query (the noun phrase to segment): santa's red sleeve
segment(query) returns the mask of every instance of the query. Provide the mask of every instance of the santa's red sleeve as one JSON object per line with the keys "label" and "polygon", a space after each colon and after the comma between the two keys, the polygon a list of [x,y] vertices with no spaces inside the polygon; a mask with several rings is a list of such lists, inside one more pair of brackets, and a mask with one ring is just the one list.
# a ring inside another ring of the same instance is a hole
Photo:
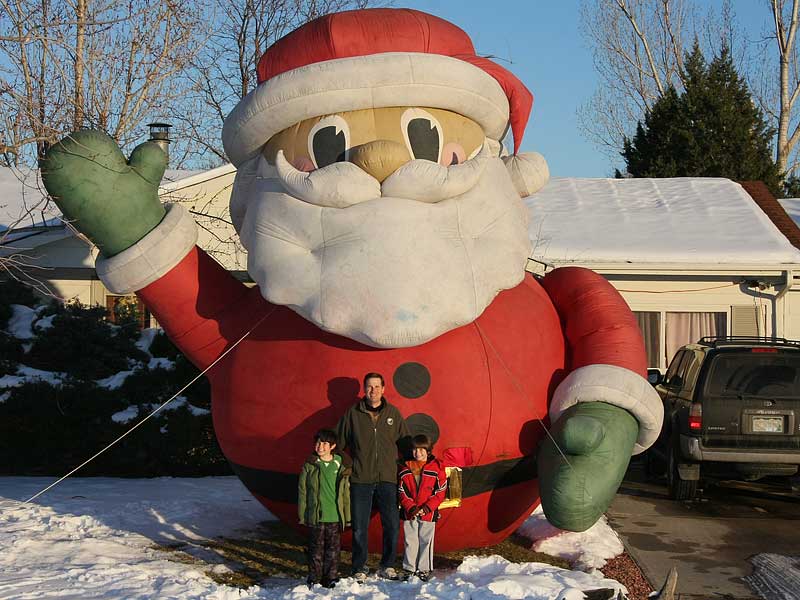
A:
{"label": "santa's red sleeve", "polygon": [[555,422],[566,409],[580,402],[601,401],[621,407],[632,413],[639,421],[639,435],[634,448],[634,454],[641,452],[651,445],[659,435],[663,418],[663,406],[658,395],[646,379],[647,362],[643,339],[635,318],[621,295],[601,276],[590,270],[578,267],[565,267],[549,272],[541,282],[550,297],[559,315],[566,342],[569,374],[555,389],[549,410],[551,422]]}
{"label": "santa's red sleeve", "polygon": [[99,257],[96,266],[99,277],[110,291],[120,294],[137,293],[178,348],[200,369],[205,369],[222,353],[228,344],[234,342],[246,332],[247,320],[264,310],[266,303],[259,295],[246,287],[196,245],[197,227],[191,215],[179,204],[166,205],[167,213],[161,223],[133,246],[110,258]]}

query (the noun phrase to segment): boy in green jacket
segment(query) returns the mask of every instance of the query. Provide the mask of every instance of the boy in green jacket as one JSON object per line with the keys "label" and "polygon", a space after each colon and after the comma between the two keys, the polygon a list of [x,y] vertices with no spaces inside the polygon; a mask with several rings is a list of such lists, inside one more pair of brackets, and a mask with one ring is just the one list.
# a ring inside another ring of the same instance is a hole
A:
{"label": "boy in green jacket", "polygon": [[338,580],[338,564],[340,552],[340,531],[350,523],[350,469],[342,465],[342,456],[332,453],[336,446],[336,433],[326,428],[317,432],[314,439],[314,452],[304,464],[299,477],[298,492],[298,510],[299,522],[311,528],[308,549],[309,571],[307,583],[310,588],[318,582],[328,589],[334,587]]}

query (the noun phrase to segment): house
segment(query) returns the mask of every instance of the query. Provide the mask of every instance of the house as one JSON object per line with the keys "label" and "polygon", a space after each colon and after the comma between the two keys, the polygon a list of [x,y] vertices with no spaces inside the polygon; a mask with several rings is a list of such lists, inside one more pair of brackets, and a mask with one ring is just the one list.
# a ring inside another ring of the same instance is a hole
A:
{"label": "house", "polygon": [[573,265],[590,268],[606,277],[622,295],[636,315],[646,343],[649,365],[664,370],[677,347],[706,335],[770,336],[800,338],[800,251],[789,239],[800,245],[800,232],[762,184],[740,184],[720,178],[624,179],[590,179],[554,178],[541,190],[525,200],[530,216],[529,230],[534,247],[528,270],[541,274],[554,267]]}
{"label": "house", "polygon": [[[765,187],[757,183],[739,184],[723,178],[625,179],[553,178],[542,190],[524,200],[530,215],[529,229],[533,247],[527,270],[538,276],[557,266],[580,265],[602,274],[619,290],[636,315],[645,338],[650,366],[664,370],[677,347],[706,335],[774,336],[800,339],[800,231]],[[3,252],[16,251],[48,271],[40,271],[60,296],[112,308],[128,299],[111,294],[96,277],[93,267],[96,250],[57,218],[57,214],[39,207],[7,235]],[[230,222],[228,204],[236,169],[229,165],[203,172],[170,174],[159,189],[163,202],[182,202],[199,223],[199,245],[239,278],[246,279],[246,255]],[[3,219],[3,200],[15,186],[0,177],[0,224],[9,222]]]}
{"label": "house", "polygon": [[[26,268],[31,277],[43,284],[39,289],[61,300],[77,300],[84,304],[106,306],[113,321],[117,306],[134,303],[137,307],[142,324],[152,324],[149,313],[135,295],[122,296],[111,293],[97,277],[94,267],[98,249],[63,220],[57,206],[49,200],[36,170],[0,168],[0,257],[12,258]],[[166,172],[159,191],[163,202],[182,202],[195,215],[199,225],[198,242],[213,256],[230,270],[240,275],[244,274],[246,259],[227,215],[228,200],[235,173],[233,165],[225,165],[219,168],[201,172],[170,170]]]}

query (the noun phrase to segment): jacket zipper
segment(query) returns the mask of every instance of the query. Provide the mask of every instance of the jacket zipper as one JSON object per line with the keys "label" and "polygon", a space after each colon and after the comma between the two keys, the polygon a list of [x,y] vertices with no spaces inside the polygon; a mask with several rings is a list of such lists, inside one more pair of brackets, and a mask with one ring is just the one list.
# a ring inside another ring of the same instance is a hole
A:
{"label": "jacket zipper", "polygon": [[373,429],[374,433],[375,456],[376,461],[375,465],[376,467],[376,471],[380,472],[379,471],[380,467],[379,468],[378,453],[377,431],[377,425],[375,425]]}

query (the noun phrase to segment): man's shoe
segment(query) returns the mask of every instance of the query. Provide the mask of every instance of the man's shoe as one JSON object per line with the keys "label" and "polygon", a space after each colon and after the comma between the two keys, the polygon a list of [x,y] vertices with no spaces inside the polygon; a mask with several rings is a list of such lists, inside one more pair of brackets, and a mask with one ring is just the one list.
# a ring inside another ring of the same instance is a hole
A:
{"label": "man's shoe", "polygon": [[432,572],[430,571],[421,571],[416,573],[417,576],[421,581],[426,582],[430,580],[432,576]]}
{"label": "man's shoe", "polygon": [[310,576],[308,576],[306,582],[307,586],[308,586],[310,590],[315,584],[320,583],[316,579]]}
{"label": "man's shoe", "polygon": [[366,581],[369,574],[365,571],[358,571],[353,574],[353,577],[357,583],[362,583]]}
{"label": "man's shoe", "polygon": [[323,579],[321,585],[325,588],[331,589],[335,587],[339,580],[338,578],[332,578],[334,579],[326,580],[328,579]]}
{"label": "man's shoe", "polygon": [[399,576],[396,570],[392,567],[387,567],[379,569],[379,576],[385,579],[392,580],[398,580]]}

